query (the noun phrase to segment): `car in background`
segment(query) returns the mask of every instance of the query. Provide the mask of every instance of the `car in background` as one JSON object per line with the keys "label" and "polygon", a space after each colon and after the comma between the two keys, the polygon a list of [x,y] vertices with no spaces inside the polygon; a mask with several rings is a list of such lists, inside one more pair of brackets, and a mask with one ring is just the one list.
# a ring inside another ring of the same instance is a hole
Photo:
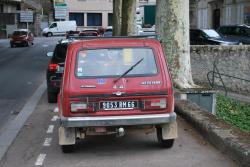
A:
{"label": "car in background", "polygon": [[43,30],[42,34],[47,37],[50,37],[56,35],[64,35],[67,33],[65,32],[71,31],[75,31],[77,30],[77,26],[76,21],[72,20],[68,21],[60,21],[52,22],[49,27],[43,29]]}
{"label": "car in background", "polygon": [[34,36],[32,32],[30,30],[26,29],[17,29],[19,30],[15,30],[11,36],[10,41],[10,47],[12,48],[16,46],[26,46],[33,45],[34,40]]}
{"label": "car in background", "polygon": [[225,37],[231,39],[238,40],[243,44],[250,44],[250,26],[244,25],[229,25],[225,26],[221,26],[216,30]]}
{"label": "car in background", "polygon": [[89,37],[93,36],[97,37],[101,36],[98,30],[83,30],[85,31],[81,31],[79,34],[79,37]]}
{"label": "car in background", "polygon": [[70,37],[78,37],[80,32],[81,31],[67,31],[66,34],[66,39],[68,39]]}
{"label": "car in background", "polygon": [[113,27],[112,26],[108,26],[105,30],[103,34],[104,37],[109,37],[113,36]]}
{"label": "car in background", "polygon": [[127,130],[140,130],[143,132],[155,132],[159,143],[162,147],[169,148],[173,146],[175,138],[177,138],[177,128],[176,115],[174,111],[174,93],[165,55],[159,41],[147,38],[129,38],[125,37],[111,38],[105,38],[99,37],[99,38],[87,40],[81,40],[72,43],[68,46],[63,77],[60,91],[58,97],[58,102],[60,121],[59,134],[59,144],[65,154],[74,151],[75,144],[77,144],[77,140],[84,139],[91,135],[112,135],[123,136]]}
{"label": "car in background", "polygon": [[57,101],[57,96],[60,90],[61,80],[63,75],[65,59],[66,59],[66,54],[68,46],[72,41],[67,39],[65,40],[61,40],[57,43],[53,52],[48,52],[46,56],[51,57],[50,61],[49,61],[46,73],[47,85],[47,98],[49,103],[56,103]]}
{"label": "car in background", "polygon": [[225,38],[218,33],[213,29],[190,29],[190,45],[239,45],[241,41],[229,39]]}

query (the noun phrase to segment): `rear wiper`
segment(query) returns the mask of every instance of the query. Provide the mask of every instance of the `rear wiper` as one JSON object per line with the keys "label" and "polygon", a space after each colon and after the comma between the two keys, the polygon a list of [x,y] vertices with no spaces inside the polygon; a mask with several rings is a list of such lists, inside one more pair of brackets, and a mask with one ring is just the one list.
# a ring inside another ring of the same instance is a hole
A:
{"label": "rear wiper", "polygon": [[114,84],[115,83],[122,78],[131,71],[139,64],[143,61],[144,58],[140,59],[137,63],[132,66],[120,76],[116,79],[114,80]]}

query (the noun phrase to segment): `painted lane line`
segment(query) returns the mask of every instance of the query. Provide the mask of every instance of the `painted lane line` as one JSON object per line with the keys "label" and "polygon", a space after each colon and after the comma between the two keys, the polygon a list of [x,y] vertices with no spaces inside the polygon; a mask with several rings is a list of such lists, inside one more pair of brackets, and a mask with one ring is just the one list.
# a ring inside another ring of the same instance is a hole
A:
{"label": "painted lane line", "polygon": [[47,147],[51,145],[52,138],[45,138],[45,140],[43,144],[43,146],[47,146]]}
{"label": "painted lane line", "polygon": [[46,154],[40,154],[37,159],[35,163],[35,166],[42,166],[46,156]]}
{"label": "painted lane line", "polygon": [[57,121],[59,117],[56,115],[55,114],[51,120],[53,122]]}
{"label": "painted lane line", "polygon": [[56,107],[53,112],[58,113],[59,110],[58,107]]}
{"label": "painted lane line", "polygon": [[49,134],[53,133],[54,127],[54,125],[49,125],[48,129],[47,130],[48,135]]}
{"label": "painted lane line", "polygon": [[42,47],[48,47],[50,45],[44,44],[43,43]]}

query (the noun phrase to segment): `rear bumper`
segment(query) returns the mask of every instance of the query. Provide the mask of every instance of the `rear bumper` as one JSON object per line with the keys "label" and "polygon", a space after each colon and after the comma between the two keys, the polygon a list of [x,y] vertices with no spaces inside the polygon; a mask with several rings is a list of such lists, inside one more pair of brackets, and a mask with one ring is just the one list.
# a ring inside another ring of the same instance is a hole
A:
{"label": "rear bumper", "polygon": [[67,118],[65,117],[61,117],[61,126],[66,127],[86,127],[115,126],[124,126],[143,125],[156,125],[163,124],[171,122],[176,121],[176,117],[177,117],[175,112],[171,112],[173,113],[160,114],[142,115],[118,116],[113,116],[85,117],[71,117]]}

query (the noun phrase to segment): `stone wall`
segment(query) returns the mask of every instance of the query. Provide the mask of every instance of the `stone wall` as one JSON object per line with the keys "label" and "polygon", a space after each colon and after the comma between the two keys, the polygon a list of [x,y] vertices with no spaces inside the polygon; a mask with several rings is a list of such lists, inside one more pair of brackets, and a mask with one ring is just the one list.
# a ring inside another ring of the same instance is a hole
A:
{"label": "stone wall", "polygon": [[[195,83],[202,84],[208,84],[207,73],[213,70],[213,64],[215,61],[217,66],[220,73],[229,75],[245,79],[250,80],[250,46],[246,45],[234,46],[219,46],[213,45],[209,46],[191,46],[190,51],[191,57],[192,73]],[[231,89],[233,91],[240,92],[246,94],[250,94],[250,82],[243,81],[238,79],[222,76],[222,78],[227,88]],[[214,82],[218,85],[222,85],[217,78]]]}

